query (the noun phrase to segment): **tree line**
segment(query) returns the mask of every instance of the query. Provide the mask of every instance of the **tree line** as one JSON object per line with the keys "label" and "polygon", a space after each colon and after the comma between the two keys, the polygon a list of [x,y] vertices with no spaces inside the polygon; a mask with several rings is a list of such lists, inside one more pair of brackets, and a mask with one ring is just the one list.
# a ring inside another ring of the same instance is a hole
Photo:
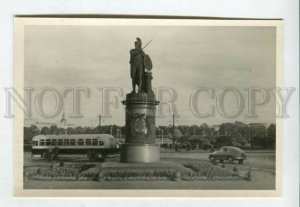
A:
{"label": "tree line", "polygon": [[[187,142],[193,143],[202,147],[213,145],[217,147],[228,145],[240,147],[254,146],[264,148],[274,148],[276,141],[276,125],[274,124],[267,125],[257,123],[247,124],[240,122],[236,122],[234,123],[223,123],[217,126],[209,126],[205,123],[200,125],[180,125],[173,128],[173,126],[160,126],[156,127],[156,134],[157,138],[167,138],[173,141],[182,143]],[[49,127],[45,126],[40,129],[35,125],[31,125],[30,127],[24,127],[24,143],[29,144],[34,136],[41,134],[47,135],[48,134],[96,134],[100,133],[107,134],[111,134],[115,137],[120,138],[124,138],[125,132],[125,126],[109,125],[93,127],[80,127],[82,126],[74,127],[62,128],[55,125]]]}

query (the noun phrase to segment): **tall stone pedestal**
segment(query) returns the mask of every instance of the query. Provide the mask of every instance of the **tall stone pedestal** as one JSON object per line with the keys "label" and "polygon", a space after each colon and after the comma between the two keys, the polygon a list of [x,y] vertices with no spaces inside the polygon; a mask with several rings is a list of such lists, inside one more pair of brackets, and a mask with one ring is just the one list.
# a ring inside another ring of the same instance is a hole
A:
{"label": "tall stone pedestal", "polygon": [[133,93],[131,94],[127,94],[126,99],[123,103],[126,107],[126,130],[125,143],[121,147],[120,161],[127,163],[143,163],[160,162],[160,146],[156,144],[155,125],[155,118],[156,106],[159,102],[155,100],[154,93]]}

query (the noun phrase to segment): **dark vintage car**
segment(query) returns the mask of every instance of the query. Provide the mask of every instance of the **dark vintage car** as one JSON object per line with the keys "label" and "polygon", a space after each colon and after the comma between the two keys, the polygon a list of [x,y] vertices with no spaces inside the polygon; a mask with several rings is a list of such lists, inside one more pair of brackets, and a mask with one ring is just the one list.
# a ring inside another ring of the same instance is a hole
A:
{"label": "dark vintage car", "polygon": [[244,151],[239,148],[235,147],[227,146],[223,146],[225,147],[221,147],[220,150],[213,153],[209,154],[209,158],[211,162],[215,162],[218,161],[222,162],[227,161],[231,162],[238,161],[239,163],[243,163],[243,162],[247,157],[247,156]]}

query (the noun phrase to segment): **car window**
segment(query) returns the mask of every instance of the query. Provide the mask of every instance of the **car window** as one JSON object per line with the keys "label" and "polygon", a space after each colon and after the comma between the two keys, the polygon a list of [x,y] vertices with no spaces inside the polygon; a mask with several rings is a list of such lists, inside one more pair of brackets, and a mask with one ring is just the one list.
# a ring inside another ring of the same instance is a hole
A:
{"label": "car window", "polygon": [[237,150],[233,149],[231,149],[231,153],[235,155],[237,155],[241,153]]}
{"label": "car window", "polygon": [[239,153],[237,150],[231,149],[231,153],[234,155],[240,154]]}
{"label": "car window", "polygon": [[217,151],[222,152],[223,152],[223,148],[221,148]]}

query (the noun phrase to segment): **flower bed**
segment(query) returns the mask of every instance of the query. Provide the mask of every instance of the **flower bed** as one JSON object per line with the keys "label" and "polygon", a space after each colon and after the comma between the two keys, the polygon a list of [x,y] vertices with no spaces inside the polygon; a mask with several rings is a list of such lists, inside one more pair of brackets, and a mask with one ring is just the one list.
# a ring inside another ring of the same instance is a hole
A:
{"label": "flower bed", "polygon": [[127,169],[122,171],[118,170],[104,170],[103,173],[106,179],[107,180],[114,181],[112,180],[121,181],[128,181],[126,180],[135,181],[153,181],[170,180],[174,177],[175,171],[171,169]]}
{"label": "flower bed", "polygon": [[44,169],[31,176],[31,179],[38,180],[48,180],[67,181],[84,180],[88,180],[88,177],[86,177],[82,176],[79,169],[75,167],[72,167],[64,166],[62,167],[52,168],[48,169]]}
{"label": "flower bed", "polygon": [[228,169],[213,165],[209,163],[185,163],[181,169],[171,168],[123,168],[116,169],[112,168],[101,168],[101,166],[80,164],[72,164],[54,167],[52,166],[48,168],[38,169],[36,173],[30,172],[30,178],[35,180],[78,181],[96,180],[101,181],[169,181],[173,180],[178,181],[182,180],[189,181],[194,181],[199,180],[203,181],[218,180],[240,180],[246,178],[239,176],[239,174]]}
{"label": "flower bed", "polygon": [[171,179],[167,177],[152,177],[140,176],[138,177],[106,177],[105,180],[108,181],[167,181]]}
{"label": "flower bed", "polygon": [[[90,166],[90,168],[85,167],[69,165],[64,165],[66,166],[61,167],[42,169],[44,170],[39,170],[35,173],[30,176],[31,179],[38,180],[74,181],[76,180],[80,181],[93,180],[98,180],[99,176],[99,167]],[[171,180],[172,177],[174,177],[175,171],[171,169],[121,169],[117,170],[107,169],[101,169],[101,176],[104,177],[104,180],[111,181],[152,181]],[[87,170],[80,171],[84,168]]]}
{"label": "flower bed", "polygon": [[190,174],[183,175],[183,179],[186,180],[239,180],[244,179],[231,171],[227,169],[221,168],[210,163],[188,163],[186,164],[182,164],[187,168],[193,169],[194,173]]}

